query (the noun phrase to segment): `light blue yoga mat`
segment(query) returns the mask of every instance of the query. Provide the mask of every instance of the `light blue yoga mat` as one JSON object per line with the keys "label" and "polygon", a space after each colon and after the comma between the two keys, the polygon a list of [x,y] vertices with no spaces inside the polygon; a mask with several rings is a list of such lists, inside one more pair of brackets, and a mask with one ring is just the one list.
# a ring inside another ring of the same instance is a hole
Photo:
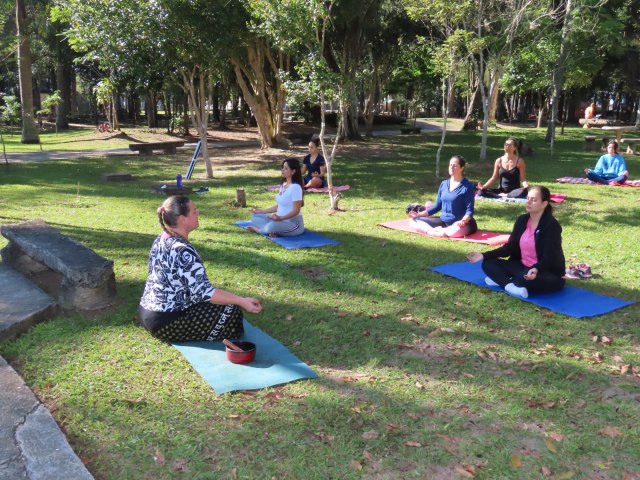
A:
{"label": "light blue yoga mat", "polygon": [[245,331],[240,340],[256,343],[256,358],[252,363],[243,365],[235,364],[228,361],[226,357],[225,346],[220,342],[211,342],[203,341],[172,343],[174,347],[183,354],[186,359],[201,376],[214,390],[218,394],[240,390],[254,390],[287,383],[304,378],[317,378],[317,374],[308,366],[294,355],[281,343],[244,319],[244,327]]}
{"label": "light blue yoga mat", "polygon": [[[306,229],[301,235],[290,237],[279,237],[273,238],[266,235],[264,237],[269,239],[281,246],[287,249],[314,248],[330,245],[339,245],[339,242],[328,238],[318,233]],[[251,221],[238,221],[233,224],[245,229],[251,225]]]}
{"label": "light blue yoga mat", "polygon": [[[603,295],[572,286],[565,286],[561,291],[547,294],[534,294],[526,299],[515,297],[521,300],[535,304],[553,311],[578,318],[582,318],[601,315],[635,303]],[[461,262],[429,268],[432,270],[454,278],[472,283],[485,288],[489,288],[495,291],[505,291],[498,287],[488,287],[484,281],[485,276],[480,263]]]}

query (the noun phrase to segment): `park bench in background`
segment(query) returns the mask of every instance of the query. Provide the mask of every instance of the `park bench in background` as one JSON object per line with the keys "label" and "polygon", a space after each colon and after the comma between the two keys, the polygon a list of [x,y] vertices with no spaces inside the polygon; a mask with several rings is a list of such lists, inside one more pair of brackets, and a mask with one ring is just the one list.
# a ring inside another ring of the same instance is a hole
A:
{"label": "park bench in background", "polygon": [[636,144],[640,143],[640,138],[622,138],[620,142],[622,146],[623,144],[627,146],[627,149],[626,153],[628,154],[632,154],[636,155],[640,154],[636,148]]}
{"label": "park bench in background", "polygon": [[129,144],[129,149],[133,151],[137,151],[141,154],[150,154],[157,150],[161,150],[165,153],[170,154],[174,154],[177,152],[177,148],[184,146],[184,141],[166,141],[164,142],[143,143]]}
{"label": "park bench in background", "polygon": [[581,118],[579,120],[579,124],[585,126],[585,128],[594,127],[610,126],[614,126],[623,125],[623,121],[613,119],[597,118],[587,119]]}
{"label": "park bench in background", "polygon": [[595,140],[596,140],[596,136],[590,135],[586,135],[584,138],[585,142],[585,146],[584,147],[585,151],[595,151],[599,148],[597,148]]}
{"label": "park bench in background", "polygon": [[9,240],[8,245],[0,251],[3,263],[11,267],[32,280],[53,297],[64,308],[84,310],[95,310],[107,307],[114,303],[116,292],[113,262],[100,256],[79,242],[63,235],[42,220],[33,220],[20,223],[0,226],[0,233]]}
{"label": "park bench in background", "polygon": [[406,128],[401,128],[400,131],[402,135],[413,134],[420,134],[421,132],[421,128],[419,127],[404,127]]}

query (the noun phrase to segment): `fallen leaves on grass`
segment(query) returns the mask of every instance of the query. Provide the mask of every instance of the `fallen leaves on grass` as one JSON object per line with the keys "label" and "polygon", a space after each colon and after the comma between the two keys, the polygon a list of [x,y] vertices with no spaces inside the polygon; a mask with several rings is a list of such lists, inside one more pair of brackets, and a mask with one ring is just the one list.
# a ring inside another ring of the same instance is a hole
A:
{"label": "fallen leaves on grass", "polygon": [[159,448],[156,448],[155,451],[153,459],[159,465],[164,466],[166,463],[166,459],[163,453],[161,452]]}
{"label": "fallen leaves on grass", "polygon": [[556,405],[556,401],[542,402],[529,399],[528,398],[527,403],[527,404],[529,408],[535,408],[550,409],[555,407]]}
{"label": "fallen leaves on grass", "polygon": [[598,434],[602,436],[607,436],[613,438],[614,438],[618,437],[622,435],[622,432],[616,427],[610,426],[608,426],[603,428],[598,431]]}
{"label": "fallen leaves on grass", "polygon": [[517,468],[521,468],[523,464],[522,461],[522,459],[517,455],[512,455],[511,459],[511,463],[512,467]]}
{"label": "fallen leaves on grass", "polygon": [[543,477],[548,477],[552,475],[552,471],[548,468],[544,466],[542,466],[540,471]]}
{"label": "fallen leaves on grass", "polygon": [[379,436],[379,432],[378,432],[375,430],[371,430],[366,432],[365,431],[362,435],[362,438],[366,440],[375,439],[377,439]]}
{"label": "fallen leaves on grass", "polygon": [[554,453],[557,453],[557,449],[556,444],[554,440],[550,438],[546,438],[545,440],[545,444],[548,450]]}
{"label": "fallen leaves on grass", "polygon": [[451,328],[443,327],[439,327],[428,334],[428,337],[435,337],[440,336],[447,333],[455,333],[455,330]]}
{"label": "fallen leaves on grass", "polygon": [[421,443],[414,441],[407,441],[403,443],[405,446],[413,448],[421,448],[423,445]]}
{"label": "fallen leaves on grass", "polygon": [[176,472],[183,472],[187,471],[187,466],[189,462],[189,460],[184,458],[178,458],[180,459],[176,459],[172,465],[172,469]]}
{"label": "fallen leaves on grass", "polygon": [[596,343],[601,343],[605,345],[610,345],[614,342],[612,338],[607,336],[593,335],[592,340]]}
{"label": "fallen leaves on grass", "polygon": [[560,442],[564,440],[565,436],[556,432],[550,431],[548,433],[547,431],[547,436],[551,438],[557,442]]}
{"label": "fallen leaves on grass", "polygon": [[560,356],[561,352],[560,351],[555,345],[548,344],[544,347],[540,348],[533,351],[536,355],[540,355],[541,356],[549,354],[553,354],[559,356]]}
{"label": "fallen leaves on grass", "polygon": [[468,478],[474,478],[475,476],[475,467],[472,465],[468,464],[464,464],[462,465],[458,465],[454,468],[457,473],[463,477]]}
{"label": "fallen leaves on grass", "polygon": [[363,466],[362,465],[359,461],[355,460],[351,460],[353,461],[350,461],[349,466],[351,469],[358,471],[362,470]]}

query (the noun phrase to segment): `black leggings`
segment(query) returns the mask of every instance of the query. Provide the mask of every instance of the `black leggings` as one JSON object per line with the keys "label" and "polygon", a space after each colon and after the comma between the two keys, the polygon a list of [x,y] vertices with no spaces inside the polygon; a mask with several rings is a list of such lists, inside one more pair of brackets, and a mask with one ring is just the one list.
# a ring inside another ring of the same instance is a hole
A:
{"label": "black leggings", "polygon": [[521,262],[513,260],[495,259],[484,259],[482,263],[482,269],[488,277],[503,288],[509,283],[512,283],[518,287],[525,287],[531,293],[549,293],[559,291],[564,285],[566,281],[562,277],[547,271],[539,271],[534,280],[526,280],[523,276],[528,272],[531,267],[524,266]]}
{"label": "black leggings", "polygon": [[487,198],[501,198],[499,194],[506,193],[507,198],[526,198],[528,194],[528,188],[518,188],[507,192],[501,188],[496,189],[483,189],[479,192],[481,196]]}
{"label": "black leggings", "polygon": [[243,314],[242,309],[235,305],[219,305],[203,302],[192,306],[180,313],[179,317],[159,329],[154,333],[155,337],[164,340],[174,342],[203,340],[208,341],[213,341],[227,339],[236,339],[243,334]]}

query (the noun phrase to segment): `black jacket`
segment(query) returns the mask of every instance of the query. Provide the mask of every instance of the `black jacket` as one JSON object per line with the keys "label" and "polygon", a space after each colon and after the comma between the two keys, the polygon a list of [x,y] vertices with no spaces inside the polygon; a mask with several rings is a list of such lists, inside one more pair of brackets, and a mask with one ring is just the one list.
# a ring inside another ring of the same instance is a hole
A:
{"label": "black jacket", "polygon": [[[562,228],[559,223],[551,213],[545,213],[541,218],[537,227],[534,233],[534,240],[538,262],[531,268],[536,268],[540,271],[547,271],[555,274],[561,276],[565,275],[565,259],[562,248],[562,241],[561,236]],[[526,228],[529,218],[529,214],[524,214],[517,218],[510,237],[508,243],[496,249],[483,254],[484,258],[493,258],[508,257],[512,260],[521,261],[520,239]]]}

